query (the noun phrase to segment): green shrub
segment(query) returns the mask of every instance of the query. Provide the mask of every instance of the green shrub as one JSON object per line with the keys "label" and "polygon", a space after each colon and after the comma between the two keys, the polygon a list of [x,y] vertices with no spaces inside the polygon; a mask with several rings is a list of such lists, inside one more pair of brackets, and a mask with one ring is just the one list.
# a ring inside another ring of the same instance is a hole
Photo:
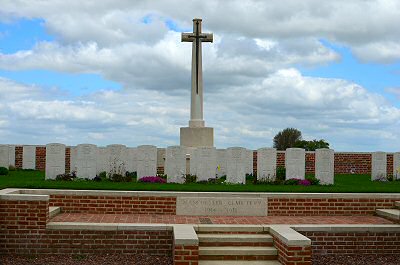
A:
{"label": "green shrub", "polygon": [[131,178],[131,181],[136,181],[137,179],[137,172],[135,171],[131,172],[127,171],[125,174],[125,175],[127,178]]}
{"label": "green shrub", "polygon": [[127,175],[123,176],[124,175],[114,173],[110,176],[110,180],[113,182],[130,182],[132,181],[132,177],[131,175]]}
{"label": "green shrub", "polygon": [[195,175],[186,174],[184,177],[184,183],[187,184],[191,183],[195,183],[197,179],[197,176]]}
{"label": "green shrub", "polygon": [[311,183],[311,185],[318,185],[320,184],[320,180],[318,179],[314,176],[306,176],[305,179],[309,180]]}
{"label": "green shrub", "polygon": [[107,178],[107,174],[106,171],[103,171],[99,173],[99,177],[102,179],[106,179]]}
{"label": "green shrub", "polygon": [[9,170],[8,169],[4,167],[0,167],[0,175],[8,175]]}
{"label": "green shrub", "polygon": [[276,168],[276,181],[282,182],[285,181],[286,177],[286,171],[285,167],[280,166]]}
{"label": "green shrub", "polygon": [[289,179],[284,181],[284,185],[298,185],[300,180],[301,179],[293,178],[291,179]]}
{"label": "green shrub", "polygon": [[61,181],[72,181],[76,176],[72,174],[60,174],[56,176],[56,180]]}

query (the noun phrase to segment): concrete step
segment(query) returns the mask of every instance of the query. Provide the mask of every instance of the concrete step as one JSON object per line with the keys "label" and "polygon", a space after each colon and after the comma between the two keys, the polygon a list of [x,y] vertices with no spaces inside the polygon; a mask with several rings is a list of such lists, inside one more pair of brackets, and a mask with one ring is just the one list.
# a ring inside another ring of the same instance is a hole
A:
{"label": "concrete step", "polygon": [[281,265],[281,263],[279,261],[275,260],[256,260],[252,261],[238,260],[200,260],[198,264],[201,265]]}
{"label": "concrete step", "polygon": [[400,210],[398,209],[376,209],[376,212],[378,216],[385,217],[394,220],[400,220]]}
{"label": "concrete step", "polygon": [[214,256],[274,256],[278,254],[276,248],[272,247],[256,247],[252,246],[250,247],[242,246],[238,247],[226,246],[223,247],[220,246],[216,247],[199,247],[199,255],[202,256],[209,256],[207,255]]}
{"label": "concrete step", "polygon": [[61,212],[61,208],[59,207],[49,207],[49,216],[50,220],[52,218]]}
{"label": "concrete step", "polygon": [[273,236],[266,234],[198,234],[199,241],[199,245],[208,246],[265,246],[273,246]]}
{"label": "concrete step", "polygon": [[396,201],[395,203],[395,207],[398,209],[400,209],[400,201]]}

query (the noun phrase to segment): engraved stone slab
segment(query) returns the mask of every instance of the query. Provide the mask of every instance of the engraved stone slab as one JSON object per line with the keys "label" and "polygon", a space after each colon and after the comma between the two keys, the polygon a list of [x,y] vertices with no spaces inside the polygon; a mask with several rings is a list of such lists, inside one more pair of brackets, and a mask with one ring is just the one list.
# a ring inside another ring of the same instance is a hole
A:
{"label": "engraved stone slab", "polygon": [[240,183],[244,184],[246,180],[246,164],[248,164],[248,161],[246,159],[247,154],[248,154],[245,148],[239,147],[232,147],[227,149],[227,176],[226,181],[229,183]]}
{"label": "engraved stone slab", "polygon": [[217,171],[216,173],[218,177],[224,176],[226,175],[226,171],[227,165],[226,156],[227,152],[226,149],[218,149],[216,150],[217,154]]}
{"label": "engraved stone slab", "polygon": [[296,178],[301,179],[305,179],[305,150],[301,148],[290,148],[286,149],[285,161],[286,173],[286,179]]}
{"label": "engraved stone slab", "polygon": [[231,197],[177,197],[176,208],[176,215],[210,216],[267,216],[267,198],[253,198]]}
{"label": "engraved stone slab", "polygon": [[76,172],[77,170],[77,164],[78,160],[77,155],[77,147],[75,146],[71,146],[70,149],[70,171],[72,172]]}
{"label": "engraved stone slab", "polygon": [[156,166],[157,164],[157,147],[152,145],[142,145],[137,147],[137,158],[138,156],[137,165],[137,178],[140,179],[141,177],[148,176],[156,176],[157,170]]}
{"label": "engraved stone slab", "polygon": [[170,183],[183,183],[184,181],[184,176],[186,172],[186,148],[182,146],[171,146],[166,148],[166,153],[165,168],[165,172],[167,176],[167,182]]}
{"label": "engraved stone slab", "polygon": [[334,150],[330,149],[317,149],[315,152],[315,177],[320,180],[320,184],[325,185],[329,185],[334,184]]}
{"label": "engraved stone slab", "polygon": [[125,175],[126,171],[127,161],[127,149],[125,145],[114,144],[112,145],[108,145],[106,148],[106,153],[108,157],[107,166],[107,171],[106,169],[107,174],[118,174]]}
{"label": "engraved stone slab", "polygon": [[397,152],[393,154],[393,173],[394,179],[400,179],[400,152]]}
{"label": "engraved stone slab", "polygon": [[23,146],[23,155],[22,168],[25,169],[35,169],[36,167],[36,146],[26,145],[27,146]]}
{"label": "engraved stone slab", "polygon": [[194,163],[195,171],[196,171],[197,181],[201,181],[216,177],[216,169],[217,165],[216,154],[216,148],[214,147],[199,147],[195,149],[193,159],[194,160],[190,161]]}
{"label": "engraved stone slab", "polygon": [[195,155],[196,155],[195,152],[196,148],[189,147],[185,147],[187,148],[187,157],[189,157],[189,174],[194,175],[196,175],[196,167],[195,160],[196,162]]}
{"label": "engraved stone slab", "polygon": [[257,150],[257,179],[260,180],[264,181],[269,180],[275,180],[276,176],[276,168],[277,152],[275,148],[261,148]]}
{"label": "engraved stone slab", "polygon": [[77,177],[83,178],[92,179],[96,177],[96,162],[97,150],[97,146],[92,144],[81,144],[76,147],[77,160],[76,165],[76,171]]}
{"label": "engraved stone slab", "polygon": [[9,165],[9,149],[8,145],[0,145],[0,167],[4,167],[8,169]]}
{"label": "engraved stone slab", "polygon": [[9,149],[9,164],[10,166],[14,166],[15,168],[15,145],[8,145]]}
{"label": "engraved stone slab", "polygon": [[371,180],[378,180],[378,179],[382,180],[386,180],[387,172],[386,168],[387,166],[387,156],[385,152],[373,152],[372,155],[372,161],[371,176]]}
{"label": "engraved stone slab", "polygon": [[163,167],[165,168],[166,153],[166,149],[164,148],[157,148],[157,168],[159,167]]}
{"label": "engraved stone slab", "polygon": [[127,148],[127,168],[126,166],[127,171],[132,172],[136,172],[137,170],[137,148],[129,148],[131,147]]}
{"label": "engraved stone slab", "polygon": [[96,168],[97,174],[99,174],[102,172],[107,172],[108,168],[107,169],[108,159],[108,155],[107,148],[105,147],[98,147],[97,149]]}
{"label": "engraved stone slab", "polygon": [[63,144],[54,143],[50,144],[46,144],[46,163],[45,178],[48,179],[55,179],[57,175],[66,173],[65,172],[65,152],[66,146]]}

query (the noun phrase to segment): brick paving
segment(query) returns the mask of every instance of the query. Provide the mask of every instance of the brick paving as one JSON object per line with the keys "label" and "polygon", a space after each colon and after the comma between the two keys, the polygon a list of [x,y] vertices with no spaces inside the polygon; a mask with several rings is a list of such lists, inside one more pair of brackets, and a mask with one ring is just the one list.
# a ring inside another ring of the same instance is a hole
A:
{"label": "brick paving", "polygon": [[249,224],[393,224],[392,222],[383,218],[375,216],[303,216],[299,217],[291,216],[278,216],[256,217],[207,216],[188,216],[166,215],[123,214],[93,214],[71,213],[62,213],[49,220],[53,222],[76,222],[99,223],[151,223],[174,224]]}

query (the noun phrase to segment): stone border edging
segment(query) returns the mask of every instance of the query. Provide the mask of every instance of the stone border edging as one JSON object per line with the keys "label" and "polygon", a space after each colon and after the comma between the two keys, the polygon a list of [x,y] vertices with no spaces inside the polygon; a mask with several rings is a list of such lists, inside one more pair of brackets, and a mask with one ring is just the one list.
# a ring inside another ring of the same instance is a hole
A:
{"label": "stone border edging", "polygon": [[46,224],[46,229],[57,230],[76,230],[99,231],[173,231],[173,225],[161,224],[148,224],[126,223],[96,223],[74,222],[50,222]]}
{"label": "stone border edging", "polygon": [[271,225],[269,229],[270,234],[276,237],[280,240],[285,244],[289,246],[311,246],[311,240],[298,232],[289,226],[287,225]]}
{"label": "stone border edging", "polygon": [[340,199],[354,198],[369,199],[378,197],[384,199],[400,199],[400,193],[299,193],[267,192],[184,192],[162,191],[128,191],[82,190],[71,190],[49,189],[23,189],[13,189],[14,191],[19,191],[19,194],[24,195],[66,195],[89,196],[119,196],[123,197],[136,196],[140,197],[144,196],[175,197],[234,197],[277,198],[331,198],[335,199],[342,198]]}
{"label": "stone border edging", "polygon": [[183,225],[179,224],[177,225],[173,225],[174,244],[177,245],[197,245],[199,244],[199,240],[193,225]]}

